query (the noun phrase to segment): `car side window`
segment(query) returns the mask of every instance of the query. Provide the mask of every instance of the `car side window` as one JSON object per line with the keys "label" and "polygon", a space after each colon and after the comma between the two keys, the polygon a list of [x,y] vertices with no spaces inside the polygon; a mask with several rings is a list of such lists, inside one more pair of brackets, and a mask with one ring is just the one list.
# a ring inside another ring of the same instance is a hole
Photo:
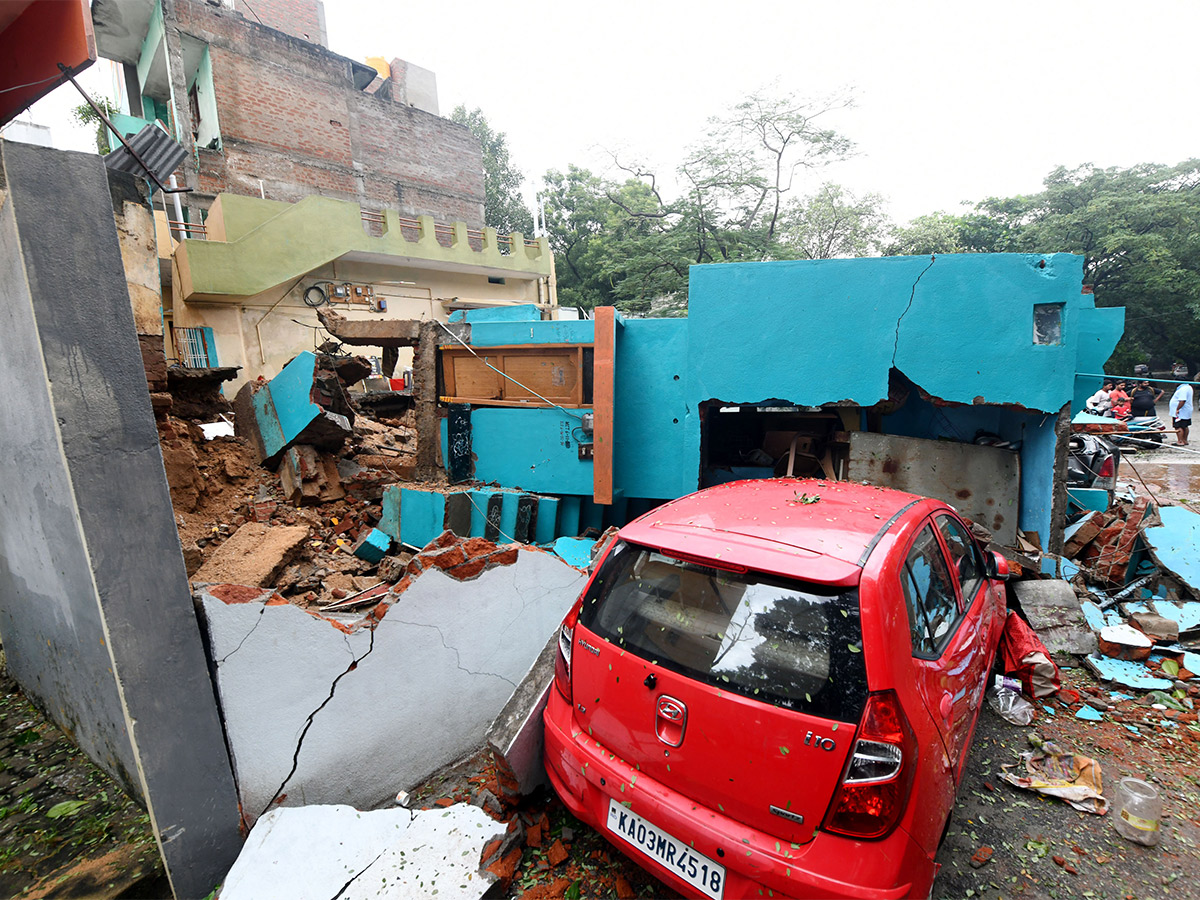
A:
{"label": "car side window", "polygon": [[954,584],[949,573],[942,550],[930,526],[926,525],[918,535],[905,561],[901,579],[907,606],[914,654],[927,657],[937,657],[955,629],[959,613]]}
{"label": "car side window", "polygon": [[949,551],[950,562],[956,571],[961,590],[964,607],[969,608],[975,598],[984,575],[983,564],[976,544],[960,523],[948,515],[938,516],[938,525]]}

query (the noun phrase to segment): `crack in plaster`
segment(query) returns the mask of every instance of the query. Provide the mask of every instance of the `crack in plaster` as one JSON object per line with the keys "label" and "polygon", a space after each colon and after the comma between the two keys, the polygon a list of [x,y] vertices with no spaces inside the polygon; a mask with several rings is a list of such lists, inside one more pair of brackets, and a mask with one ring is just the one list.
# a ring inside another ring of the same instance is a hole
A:
{"label": "crack in plaster", "polygon": [[[498,636],[503,637],[511,628],[519,622],[530,604],[550,595],[557,590],[553,585],[535,597],[522,600],[522,606],[500,632]],[[513,591],[524,598],[528,592],[520,588],[517,583],[518,575],[515,571],[511,573]],[[568,590],[568,585],[561,585],[558,590]]]}
{"label": "crack in plaster", "polygon": [[262,622],[264,618],[266,606],[264,604],[259,611],[259,616],[254,625],[239,642],[236,647],[219,660],[215,661],[218,667],[225,663],[229,658],[240,650],[245,643],[252,635]]}
{"label": "crack in plaster", "polygon": [[346,891],[380,859],[386,851],[385,850],[375,857],[370,863],[348,880],[331,900],[338,900],[344,896]]}
{"label": "crack in plaster", "polygon": [[[432,629],[437,633],[443,648],[453,653],[456,661],[455,665],[457,669],[471,675],[486,676],[498,678],[516,689],[516,683],[498,673],[481,671],[472,671],[461,665],[461,658],[458,650],[447,644],[444,635],[438,625],[402,620],[397,620],[400,624],[415,627]],[[395,619],[394,612],[388,619]]]}
{"label": "crack in plaster", "polygon": [[931,255],[929,264],[924,268],[913,283],[908,304],[898,318],[896,327],[891,367],[895,369],[898,352],[898,345],[900,334],[900,329],[903,318],[909,313],[914,301],[916,288],[924,274],[929,271],[936,260],[936,254]]}
{"label": "crack in plaster", "polygon": [[[359,663],[373,652],[375,637],[375,630],[370,628],[370,643],[367,651],[360,657],[354,658],[351,650],[352,660],[348,667],[333,680],[328,696],[308,717],[296,743],[291,769],[264,808],[260,815],[264,815],[278,800],[287,785],[298,769],[299,757],[307,734],[314,722],[316,715],[332,701],[339,682],[348,674],[356,669]],[[349,641],[347,636],[343,635],[343,639],[349,650]]]}

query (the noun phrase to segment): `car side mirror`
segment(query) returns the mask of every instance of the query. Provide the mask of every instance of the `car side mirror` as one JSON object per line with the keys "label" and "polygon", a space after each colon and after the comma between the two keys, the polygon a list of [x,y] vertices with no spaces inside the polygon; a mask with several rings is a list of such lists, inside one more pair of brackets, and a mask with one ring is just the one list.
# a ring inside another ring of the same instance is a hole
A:
{"label": "car side mirror", "polygon": [[984,551],[985,572],[988,578],[994,580],[1006,581],[1010,575],[1008,563],[1005,557],[998,553],[993,551]]}

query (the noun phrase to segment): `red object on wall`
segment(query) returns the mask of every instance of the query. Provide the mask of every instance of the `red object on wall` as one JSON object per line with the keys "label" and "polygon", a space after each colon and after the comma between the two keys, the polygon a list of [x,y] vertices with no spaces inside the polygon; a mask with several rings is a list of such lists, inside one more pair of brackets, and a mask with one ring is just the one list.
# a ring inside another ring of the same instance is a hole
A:
{"label": "red object on wall", "polygon": [[67,79],[58,67],[61,62],[75,75],[96,61],[97,51],[88,0],[30,0],[0,4],[0,126],[7,123]]}

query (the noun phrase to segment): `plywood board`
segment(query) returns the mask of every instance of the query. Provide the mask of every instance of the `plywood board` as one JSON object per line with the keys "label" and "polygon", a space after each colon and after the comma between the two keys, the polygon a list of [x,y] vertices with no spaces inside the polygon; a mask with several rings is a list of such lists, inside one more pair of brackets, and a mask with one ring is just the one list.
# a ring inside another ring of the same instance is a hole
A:
{"label": "plywood board", "polygon": [[1020,492],[1020,470],[1018,454],[1014,451],[980,445],[929,440],[855,431],[851,435],[848,467],[849,479],[893,488],[942,500],[953,506],[964,516],[988,528],[1000,544],[1012,546],[1016,543]]}

